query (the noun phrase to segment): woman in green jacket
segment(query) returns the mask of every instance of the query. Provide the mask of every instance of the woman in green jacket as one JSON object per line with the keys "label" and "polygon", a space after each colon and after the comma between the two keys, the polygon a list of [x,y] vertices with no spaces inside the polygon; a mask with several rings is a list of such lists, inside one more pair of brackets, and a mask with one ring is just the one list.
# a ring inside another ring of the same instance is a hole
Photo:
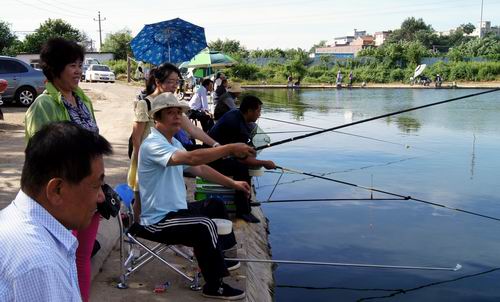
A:
{"label": "woman in green jacket", "polygon": [[[59,38],[49,40],[43,47],[40,56],[42,69],[48,80],[45,91],[39,96],[26,112],[25,119],[25,137],[27,141],[45,124],[57,121],[70,121],[85,129],[97,133],[99,132],[95,119],[93,107],[91,101],[84,93],[82,89],[78,86],[82,71],[81,67],[84,56],[84,51],[82,47],[74,42]],[[100,216],[96,211],[91,223],[85,230],[73,231],[78,240],[78,248],[76,252],[76,261],[79,286],[83,301],[89,301],[91,270],[90,260],[99,224]]]}

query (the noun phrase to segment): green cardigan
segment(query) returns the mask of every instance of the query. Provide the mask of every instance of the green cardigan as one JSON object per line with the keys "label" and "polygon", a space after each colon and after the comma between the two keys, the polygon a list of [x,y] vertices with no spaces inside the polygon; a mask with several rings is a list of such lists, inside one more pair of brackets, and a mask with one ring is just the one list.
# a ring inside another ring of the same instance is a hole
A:
{"label": "green cardigan", "polygon": [[[25,117],[25,138],[26,142],[43,126],[48,123],[58,121],[69,121],[70,119],[69,113],[63,103],[61,94],[51,82],[48,82],[43,93],[39,95],[27,111]],[[79,86],[74,92],[87,107],[92,116],[95,122],[94,110],[90,99],[86,96],[81,88]]]}

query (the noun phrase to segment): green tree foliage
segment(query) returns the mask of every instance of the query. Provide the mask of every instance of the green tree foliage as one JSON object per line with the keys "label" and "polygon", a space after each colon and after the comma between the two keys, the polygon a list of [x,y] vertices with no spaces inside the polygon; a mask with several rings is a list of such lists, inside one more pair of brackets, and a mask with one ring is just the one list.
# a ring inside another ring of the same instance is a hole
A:
{"label": "green tree foliage", "polygon": [[226,39],[226,40],[217,39],[217,40],[209,42],[208,46],[210,50],[218,51],[231,55],[235,57],[245,58],[248,57],[248,51],[241,45],[239,41]]}
{"label": "green tree foliage", "polygon": [[417,41],[421,42],[424,46],[429,48],[437,39],[437,35],[435,34],[433,29],[431,25],[427,25],[421,18],[417,19],[410,17],[405,20],[401,25],[401,28],[393,31],[389,36],[386,43],[396,43],[404,41],[408,42]]}
{"label": "green tree foliage", "polygon": [[483,38],[475,38],[454,48],[449,50],[448,57],[453,61],[462,61],[468,57],[482,57],[480,56],[495,58],[500,60],[500,38],[493,35],[489,35]]}
{"label": "green tree foliage", "polygon": [[0,54],[5,55],[5,54],[9,54],[9,50],[12,45],[13,47],[13,45],[17,39],[16,35],[11,31],[10,26],[7,22],[0,21]]}
{"label": "green tree foliage", "polygon": [[377,48],[368,48],[358,53],[358,57],[370,57],[374,58],[376,63],[381,64],[389,68],[399,68],[409,66],[407,65],[415,66],[419,64],[421,59],[426,56],[431,56],[431,52],[419,41],[399,41],[401,42],[384,44]]}
{"label": "green tree foliage", "polygon": [[43,44],[50,38],[58,37],[62,37],[72,41],[81,42],[85,41],[85,35],[77,29],[73,27],[68,23],[60,19],[48,19],[32,34],[27,35],[23,43],[23,51],[31,53],[39,53]]}
{"label": "green tree foliage", "polygon": [[460,27],[461,30],[466,34],[470,34],[474,31],[476,27],[471,23],[466,23],[468,24],[462,24]]}
{"label": "green tree foliage", "polygon": [[314,53],[316,48],[327,47],[327,41],[325,40],[321,40],[321,41],[316,44],[315,44],[310,48],[309,53]]}
{"label": "green tree foliage", "polygon": [[116,60],[126,60],[128,53],[132,54],[130,47],[130,42],[132,39],[131,31],[127,29],[124,29],[107,35],[105,40],[102,46],[101,51],[106,52],[114,52]]}

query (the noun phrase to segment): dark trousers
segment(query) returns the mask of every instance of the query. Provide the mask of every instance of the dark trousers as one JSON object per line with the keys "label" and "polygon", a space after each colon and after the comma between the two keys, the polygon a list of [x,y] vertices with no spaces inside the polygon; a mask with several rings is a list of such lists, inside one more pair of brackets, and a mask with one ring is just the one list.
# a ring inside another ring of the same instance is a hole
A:
{"label": "dark trousers", "polygon": [[165,243],[170,245],[179,244],[192,247],[202,274],[207,283],[216,283],[222,278],[229,275],[224,260],[222,250],[231,249],[236,243],[234,233],[220,237],[217,234],[217,228],[214,222],[209,218],[228,218],[223,202],[217,199],[213,199],[188,204],[188,209],[169,213],[159,222],[153,225],[143,226],[135,235],[152,241]]}
{"label": "dark trousers", "polygon": [[207,132],[213,127],[214,123],[213,119],[206,112],[198,110],[189,110],[188,115],[189,119],[192,119],[200,121],[202,128],[205,132]]}
{"label": "dark trousers", "polygon": [[[228,176],[232,176],[234,180],[247,182],[250,186],[251,182],[251,177],[249,176],[248,167],[234,158],[226,158],[217,160],[208,164],[210,166],[222,174]],[[243,191],[235,191],[235,197],[236,215],[248,214],[251,212],[250,201]]]}

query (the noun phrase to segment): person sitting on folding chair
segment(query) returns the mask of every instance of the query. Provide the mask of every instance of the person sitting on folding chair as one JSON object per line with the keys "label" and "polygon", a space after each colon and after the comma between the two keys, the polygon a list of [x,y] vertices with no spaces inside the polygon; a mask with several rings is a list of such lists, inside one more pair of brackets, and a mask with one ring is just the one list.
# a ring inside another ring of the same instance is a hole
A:
{"label": "person sitting on folding chair", "polygon": [[250,187],[246,182],[233,180],[217,172],[204,164],[222,157],[231,156],[241,157],[254,156],[255,152],[252,148],[244,144],[230,144],[225,146],[187,151],[182,146],[173,136],[181,127],[181,114],[189,109],[188,103],[179,100],[171,93],[162,93],[154,99],[149,114],[155,119],[155,125],[148,136],[143,142],[139,151],[138,176],[142,207],[138,229],[130,232],[149,240],[171,244],[180,244],[193,247],[194,253],[206,283],[203,287],[203,296],[225,299],[239,299],[244,297],[245,293],[224,283],[221,278],[229,275],[228,270],[238,268],[240,264],[235,261],[225,261],[222,251],[233,247],[236,243],[234,234],[222,242],[217,234],[216,226],[210,218],[227,218],[223,201],[215,200],[188,204],[186,200],[186,189],[183,177],[183,170],[249,195]]}
{"label": "person sitting on folding chair", "polygon": [[208,106],[208,95],[213,89],[213,82],[209,79],[205,79],[194,95],[189,102],[190,109],[187,116],[191,119],[200,121],[203,131],[207,132],[211,129],[214,124],[214,122]]}

